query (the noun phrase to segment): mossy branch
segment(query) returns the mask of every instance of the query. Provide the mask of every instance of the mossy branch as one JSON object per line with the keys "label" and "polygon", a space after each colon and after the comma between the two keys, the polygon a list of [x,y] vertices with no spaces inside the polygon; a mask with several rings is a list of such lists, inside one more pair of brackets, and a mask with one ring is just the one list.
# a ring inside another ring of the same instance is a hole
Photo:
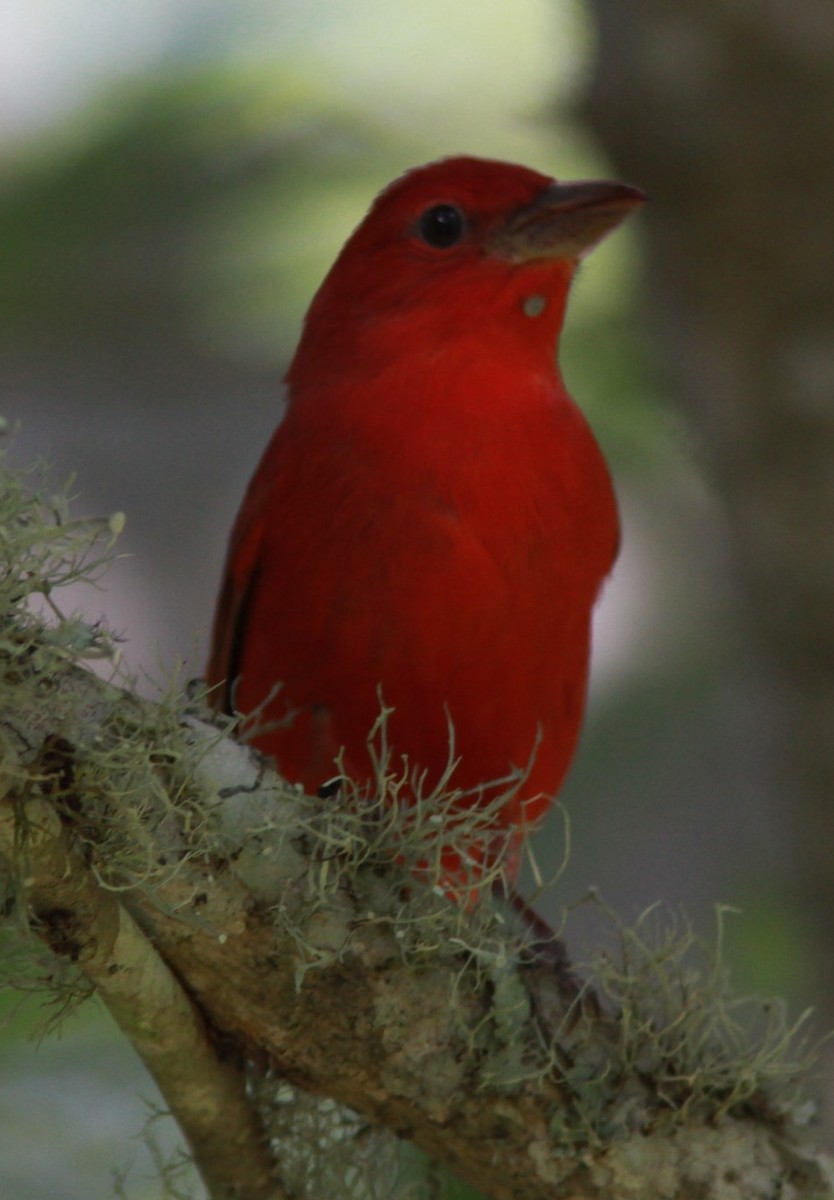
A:
{"label": "mossy branch", "polygon": [[[757,1042],[741,1032],[719,978],[694,976],[677,940],[647,941],[644,929],[622,932],[624,954],[597,962],[593,1000],[544,961],[531,961],[520,932],[486,901],[465,912],[424,880],[441,844],[437,817],[449,797],[413,806],[398,803],[398,778],[382,755],[378,784],[389,802],[376,805],[347,785],[329,801],[305,797],[182,700],[169,696],[153,704],[90,675],[77,660],[110,647],[105,632],[55,611],[51,624],[30,615],[26,595],[52,593],[82,562],[101,562],[89,545],[113,533],[101,522],[68,547],[65,509],[21,485],[3,526],[6,568],[0,591],[0,855],[16,909],[59,957],[72,961],[103,998],[156,1077],[187,1137],[212,1198],[396,1195],[397,1155],[372,1131],[381,1126],[403,1136],[495,1200],[692,1197],[833,1196],[832,1175],[826,1161],[803,1145],[797,1127],[800,1110],[783,1084],[795,1082],[783,1021]],[[328,1135],[312,1129],[304,1101],[287,1103],[287,1084],[342,1105]],[[342,1164],[342,1187],[311,1182],[318,1156]],[[387,1191],[374,1191],[373,1170],[385,1170]]]}
{"label": "mossy branch", "polygon": [[[218,1055],[203,1016],[170,968],[114,892],[99,887],[78,845],[50,799],[29,796],[23,809],[10,804],[0,805],[0,855],[10,863],[24,855],[26,871],[23,887],[34,928],[55,953],[73,960],[97,992],[152,1074],[188,1141],[211,1196],[280,1200],[286,1195],[277,1185],[274,1161],[268,1150],[266,1135],[247,1096],[244,1076],[237,1064]],[[23,838],[17,817],[26,822]]]}

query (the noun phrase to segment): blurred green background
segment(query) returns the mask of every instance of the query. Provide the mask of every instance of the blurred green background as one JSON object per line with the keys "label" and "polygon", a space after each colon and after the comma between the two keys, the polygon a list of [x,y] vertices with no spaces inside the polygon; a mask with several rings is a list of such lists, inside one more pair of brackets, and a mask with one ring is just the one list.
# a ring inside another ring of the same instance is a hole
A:
{"label": "blurred green background", "polygon": [[[199,675],[228,530],[247,479],[280,413],[280,383],[307,303],[342,242],[379,188],[409,166],[444,154],[465,152],[515,160],[564,178],[613,172],[574,111],[591,62],[593,37],[585,7],[567,0],[425,0],[419,5],[313,0],[152,0],[122,3],[5,0],[0,56],[0,349],[3,415],[21,425],[11,454],[20,464],[44,455],[59,478],[75,473],[79,512],[127,511],[123,553],[100,592],[81,592],[68,601],[126,634],[125,660],[153,686],[180,662]],[[783,993],[798,1007],[811,989],[804,934],[782,887],[785,838],[765,753],[767,696],[757,690],[741,636],[720,509],[701,473],[674,401],[663,394],[652,361],[651,323],[641,292],[639,229],[627,227],[591,257],[575,286],[561,356],[567,384],[590,418],[616,475],[625,528],[623,554],[598,612],[592,702],[581,753],[562,796],[571,824],[571,862],[549,901],[551,912],[577,904],[593,885],[628,919],[658,899],[690,914],[697,928],[710,935],[713,905],[721,900],[743,910],[728,926],[728,955],[738,988]],[[94,1005],[64,1026],[60,1040],[24,1041],[38,1017],[33,1005],[0,1028],[0,1194],[19,1200],[83,1200],[111,1195],[111,1168],[132,1164],[128,1195],[158,1196],[147,1154],[135,1143],[153,1088]],[[538,836],[536,853],[546,875],[562,860],[559,816]],[[581,909],[571,917],[573,952],[582,959],[593,923]]]}

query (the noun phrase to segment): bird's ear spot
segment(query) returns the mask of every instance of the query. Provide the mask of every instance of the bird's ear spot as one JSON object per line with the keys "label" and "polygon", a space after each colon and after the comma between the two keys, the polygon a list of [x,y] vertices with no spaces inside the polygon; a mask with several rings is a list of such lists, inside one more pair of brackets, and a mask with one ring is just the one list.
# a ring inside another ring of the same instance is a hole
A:
{"label": "bird's ear spot", "polygon": [[439,203],[428,208],[420,217],[417,226],[418,234],[425,243],[437,249],[447,249],[459,243],[466,233],[467,225],[464,213],[455,205],[448,203]]}
{"label": "bird's ear spot", "polygon": [[522,303],[522,308],[525,315],[531,318],[535,318],[541,315],[545,310],[547,303],[547,297],[541,294],[532,294],[525,297]]}

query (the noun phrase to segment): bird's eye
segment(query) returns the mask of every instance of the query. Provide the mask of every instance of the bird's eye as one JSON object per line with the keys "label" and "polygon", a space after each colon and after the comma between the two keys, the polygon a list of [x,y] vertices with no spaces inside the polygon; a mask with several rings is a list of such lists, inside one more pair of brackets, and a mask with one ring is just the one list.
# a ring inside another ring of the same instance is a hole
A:
{"label": "bird's eye", "polygon": [[466,224],[463,214],[456,206],[444,203],[433,206],[422,215],[419,222],[419,233],[424,241],[435,248],[446,249],[458,243],[463,236]]}

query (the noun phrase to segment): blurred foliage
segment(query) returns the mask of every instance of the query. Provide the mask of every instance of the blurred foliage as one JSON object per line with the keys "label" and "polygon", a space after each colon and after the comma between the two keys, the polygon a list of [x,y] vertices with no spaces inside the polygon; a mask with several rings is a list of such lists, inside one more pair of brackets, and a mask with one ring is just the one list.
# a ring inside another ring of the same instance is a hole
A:
{"label": "blurred foliage", "polygon": [[648,350],[636,313],[627,311],[601,312],[589,306],[575,318],[569,313],[561,347],[560,358],[563,376],[570,390],[581,397],[581,404],[607,457],[616,465],[617,473],[625,472],[645,482],[647,476],[674,471],[680,452],[676,445],[677,433],[662,402],[662,395],[650,372]]}
{"label": "blurred foliage", "polygon": [[784,994],[789,1002],[797,1007],[813,994],[815,985],[814,943],[800,899],[789,894],[781,878],[747,879],[738,901],[744,919],[729,922],[727,926],[727,951],[735,965],[735,975],[745,986],[763,995]]}
{"label": "blurred foliage", "polygon": [[[0,309],[5,327],[4,339],[37,348],[45,338],[55,351],[84,344],[91,354],[131,341],[154,342],[161,352],[183,339],[206,346],[222,312],[230,326],[246,325],[256,312],[271,325],[274,342],[299,308],[299,260],[315,245],[332,213],[310,201],[365,177],[368,155],[380,137],[359,114],[330,114],[300,74],[270,67],[232,71],[219,66],[167,72],[113,88],[70,125],[43,137],[5,163],[6,183],[0,201]],[[295,226],[296,236],[279,235],[283,223]],[[219,296],[215,306],[205,301],[206,289]],[[272,233],[272,254],[265,252]]]}

